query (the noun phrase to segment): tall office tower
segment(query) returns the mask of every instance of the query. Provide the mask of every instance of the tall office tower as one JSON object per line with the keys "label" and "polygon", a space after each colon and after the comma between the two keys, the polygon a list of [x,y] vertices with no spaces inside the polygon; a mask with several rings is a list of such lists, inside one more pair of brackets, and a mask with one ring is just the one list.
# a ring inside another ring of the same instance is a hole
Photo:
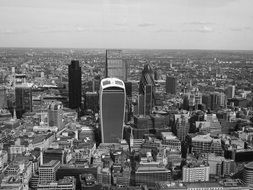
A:
{"label": "tall office tower", "polygon": [[0,110],[2,108],[6,108],[7,106],[7,99],[6,88],[4,86],[0,86]]}
{"label": "tall office tower", "polygon": [[106,65],[105,72],[106,78],[110,77],[113,78],[117,78],[123,81],[126,81],[127,79],[127,66],[126,62],[122,59],[122,54],[121,56],[122,51],[120,50],[110,49],[112,50],[106,50]]}
{"label": "tall office tower", "polygon": [[227,99],[225,94],[224,93],[214,92],[210,94],[211,104],[211,110],[215,110],[221,107],[226,107],[226,105]]}
{"label": "tall office tower", "polygon": [[175,94],[176,94],[177,83],[177,79],[175,77],[171,77],[167,75],[166,78],[166,93]]}
{"label": "tall office tower", "polygon": [[234,85],[230,85],[226,90],[226,94],[227,98],[232,99],[230,98],[234,98],[235,94],[235,86]]}
{"label": "tall office tower", "polygon": [[126,92],[127,97],[132,98],[132,82],[125,82],[125,86]]}
{"label": "tall office tower", "polygon": [[140,115],[144,115],[144,95],[140,94],[138,96],[138,103],[137,104],[138,108],[137,111],[138,109],[137,114]]}
{"label": "tall office tower", "polygon": [[[153,85],[151,86],[155,87],[154,74],[153,70],[150,64],[146,64],[148,65],[145,65],[141,75],[141,78],[139,84],[139,92],[140,94],[144,94],[145,92],[145,86],[148,85]],[[155,88],[153,88],[153,96],[154,94]]]}
{"label": "tall office tower", "polygon": [[30,86],[27,84],[19,84],[21,85],[16,85],[15,92],[15,96],[16,110],[17,118],[21,118],[23,113],[32,111],[32,91],[31,86]]}
{"label": "tall office tower", "polygon": [[99,97],[98,92],[94,92],[96,91],[92,92],[86,92],[85,95],[85,109],[87,110],[91,110],[95,113],[98,113],[99,109]]}
{"label": "tall office tower", "polygon": [[63,106],[61,102],[53,102],[49,105],[48,110],[48,122],[49,126],[55,126],[60,130],[63,126],[63,121],[62,123],[63,115],[63,109],[62,111]]}
{"label": "tall office tower", "polygon": [[153,106],[152,101],[152,85],[147,85],[145,86],[144,99],[144,115],[150,115],[152,111],[152,104]]}
{"label": "tall office tower", "polygon": [[57,170],[60,166],[60,161],[54,160],[53,160],[48,163],[44,164],[39,167],[39,183],[48,183],[55,182],[56,180],[56,172]]}
{"label": "tall office tower", "polygon": [[122,139],[124,121],[125,113],[126,97],[125,86],[123,81],[116,78],[106,78],[101,81],[100,92],[100,100],[99,98],[100,106],[100,114],[101,124],[102,142],[105,143],[114,143],[119,142],[119,139]]}
{"label": "tall office tower", "polygon": [[182,141],[185,140],[186,135],[189,133],[189,129],[190,125],[188,121],[189,117],[188,119],[188,116],[181,114],[182,115],[178,114],[177,114],[175,115],[176,125],[176,134],[178,138]]}
{"label": "tall office tower", "polygon": [[81,68],[79,65],[79,61],[77,60],[72,60],[71,63],[68,68],[69,86],[69,108],[74,109],[80,108],[81,106]]}

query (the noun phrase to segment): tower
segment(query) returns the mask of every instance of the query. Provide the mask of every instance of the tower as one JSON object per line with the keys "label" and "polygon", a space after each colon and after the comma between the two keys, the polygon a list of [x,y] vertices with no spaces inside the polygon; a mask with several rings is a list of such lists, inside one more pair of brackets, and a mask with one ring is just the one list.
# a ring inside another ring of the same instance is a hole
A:
{"label": "tower", "polygon": [[228,99],[234,98],[235,94],[235,86],[233,85],[232,85],[228,86],[228,88],[226,90],[226,94]]}
{"label": "tower", "polygon": [[18,118],[21,118],[23,113],[32,111],[32,90],[31,86],[30,86],[26,83],[22,84],[20,84],[15,86],[15,105],[16,113]]}
{"label": "tower", "polygon": [[123,81],[116,78],[106,78],[101,81],[100,90],[100,96],[99,100],[100,104],[100,116],[101,124],[102,142],[105,143],[115,143],[119,142],[119,139],[122,139],[124,121],[125,113],[126,95],[124,82]]}
{"label": "tower", "polygon": [[110,50],[106,50],[106,67],[105,69],[106,73],[105,72],[106,78],[110,77],[114,77],[119,79],[123,81],[126,81],[127,79],[127,65],[125,61],[123,60],[122,59],[121,52],[123,51],[119,50],[112,49]]}
{"label": "tower", "polygon": [[[151,108],[155,102],[155,88],[154,73],[152,68],[150,64],[148,64],[144,66],[139,84],[139,93],[144,95],[145,98],[145,93],[149,92],[148,93],[148,94],[151,93],[151,104],[152,102]],[[149,87],[146,88],[147,84]],[[152,90],[151,91],[151,92],[148,91]]]}
{"label": "tower", "polygon": [[153,89],[152,85],[147,85],[145,86],[144,97],[144,115],[150,115],[152,110],[152,91],[153,93],[152,89]]}
{"label": "tower", "polygon": [[177,82],[177,81],[175,77],[171,77],[167,75],[166,78],[166,93],[175,94],[176,94]]}
{"label": "tower", "polygon": [[58,127],[59,131],[61,129],[63,125],[62,121],[63,117],[63,113],[62,109],[63,107],[61,102],[53,102],[49,105],[48,110],[48,122],[49,126],[54,126]]}
{"label": "tower", "polygon": [[81,68],[79,65],[79,61],[77,60],[72,60],[71,63],[68,68],[69,86],[69,108],[74,109],[80,108],[81,106]]}

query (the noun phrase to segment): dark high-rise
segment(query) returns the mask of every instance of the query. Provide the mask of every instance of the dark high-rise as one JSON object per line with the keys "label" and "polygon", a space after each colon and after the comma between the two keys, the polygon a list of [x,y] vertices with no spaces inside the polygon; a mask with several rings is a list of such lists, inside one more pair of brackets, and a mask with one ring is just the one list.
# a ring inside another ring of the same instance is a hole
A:
{"label": "dark high-rise", "polygon": [[177,83],[177,79],[175,77],[171,77],[167,75],[166,78],[166,93],[175,94],[176,94]]}
{"label": "dark high-rise", "polygon": [[150,115],[152,111],[153,104],[152,103],[152,94],[153,90],[151,89],[153,89],[152,85],[147,85],[145,86],[144,101],[144,115]]}
{"label": "dark high-rise", "polygon": [[101,81],[100,94],[100,116],[101,124],[102,142],[105,143],[118,143],[120,139],[122,139],[125,114],[126,97],[125,86],[123,81],[116,78],[106,78]]}
{"label": "dark high-rise", "polygon": [[[151,102],[151,108],[155,102],[155,88],[154,73],[150,64],[148,64],[144,66],[139,84],[139,94],[145,95],[144,96],[144,97],[148,95],[148,96],[152,96],[151,97],[148,97],[147,101]],[[147,89],[146,86],[149,86]],[[152,99],[150,100],[149,98],[150,98]],[[151,89],[151,93],[150,91]],[[148,106],[150,106],[149,104]],[[147,93],[149,94],[146,94]]]}
{"label": "dark high-rise", "polygon": [[22,116],[25,112],[31,112],[32,110],[32,87],[27,84],[19,84],[21,85],[17,85],[15,89],[15,96],[16,110],[17,118],[21,118]]}
{"label": "dark high-rise", "polygon": [[71,63],[68,68],[69,84],[69,108],[74,109],[76,109],[81,107],[81,68],[79,65],[79,61],[77,60],[72,60]]}

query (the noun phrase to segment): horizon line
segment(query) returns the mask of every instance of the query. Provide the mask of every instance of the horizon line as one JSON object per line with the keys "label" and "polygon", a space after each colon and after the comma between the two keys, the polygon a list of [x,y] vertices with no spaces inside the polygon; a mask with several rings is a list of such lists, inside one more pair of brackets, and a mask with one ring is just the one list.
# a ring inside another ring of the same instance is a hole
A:
{"label": "horizon line", "polygon": [[22,49],[20,48],[27,49],[62,49],[85,49],[102,50],[112,49],[127,50],[192,50],[201,51],[199,50],[206,51],[253,51],[253,49],[210,49],[212,48],[208,49],[202,48],[204,49],[196,48],[190,48],[186,49],[182,48],[114,48],[116,47],[110,48],[100,47],[96,48],[82,47],[38,47],[32,46],[22,47],[16,46],[18,47],[11,46],[3,47],[5,46],[0,46],[0,49]]}

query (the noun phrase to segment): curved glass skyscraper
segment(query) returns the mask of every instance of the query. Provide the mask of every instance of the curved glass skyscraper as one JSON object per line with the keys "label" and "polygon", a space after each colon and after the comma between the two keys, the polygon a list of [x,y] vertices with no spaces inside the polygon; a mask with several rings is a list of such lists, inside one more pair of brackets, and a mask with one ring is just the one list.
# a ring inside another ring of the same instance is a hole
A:
{"label": "curved glass skyscraper", "polygon": [[100,113],[101,127],[102,139],[102,143],[115,143],[119,142],[119,139],[122,139],[124,121],[125,113],[126,95],[124,82],[122,80],[115,78],[106,78],[101,81],[100,90]]}

